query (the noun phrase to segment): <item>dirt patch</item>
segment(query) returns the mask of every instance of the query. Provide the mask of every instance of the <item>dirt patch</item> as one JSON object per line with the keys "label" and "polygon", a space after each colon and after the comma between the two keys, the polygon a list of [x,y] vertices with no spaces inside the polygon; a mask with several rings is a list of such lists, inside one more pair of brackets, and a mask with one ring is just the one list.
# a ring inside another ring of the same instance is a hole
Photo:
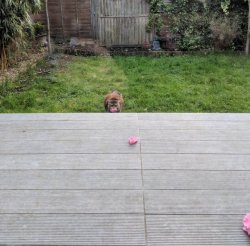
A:
{"label": "dirt patch", "polygon": [[154,51],[141,47],[117,47],[107,48],[100,46],[97,41],[89,39],[72,39],[70,43],[53,43],[55,53],[49,58],[46,58],[47,48],[41,46],[41,41],[38,41],[29,49],[24,53],[16,58],[16,61],[11,64],[9,69],[0,74],[0,83],[6,80],[14,80],[20,73],[25,72],[28,68],[36,66],[37,62],[38,61],[45,58],[45,65],[38,68],[37,73],[38,75],[49,74],[51,69],[59,65],[60,67],[72,59],[72,55],[75,56],[113,56],[117,55],[126,56],[132,56],[136,55],[143,56],[166,56],[180,54],[183,52],[173,51],[164,51],[166,50]]}
{"label": "dirt patch", "polygon": [[83,45],[78,45],[72,46],[63,44],[61,45],[56,45],[55,50],[55,51],[59,53],[77,56],[138,56],[151,56],[155,57],[160,56],[169,56],[182,54],[184,52],[178,51],[171,51],[162,49],[158,51],[154,51],[150,49],[141,47],[114,47],[108,48],[97,45],[99,44],[94,42],[92,43],[86,43]]}
{"label": "dirt patch", "polygon": [[72,55],[78,56],[76,55],[83,56],[109,56],[109,50],[104,47],[99,46],[98,42],[94,40],[90,39],[82,39],[72,38],[70,43],[68,43],[56,44],[55,48],[55,52],[67,54]]}
{"label": "dirt patch", "polygon": [[44,57],[46,53],[46,49],[44,48],[33,46],[34,47],[28,49],[26,52],[21,54],[16,57],[16,60],[11,63],[9,68],[3,72],[0,73],[0,83],[6,80],[12,80],[16,78],[19,73],[26,71],[28,67],[32,67],[36,65],[36,62]]}

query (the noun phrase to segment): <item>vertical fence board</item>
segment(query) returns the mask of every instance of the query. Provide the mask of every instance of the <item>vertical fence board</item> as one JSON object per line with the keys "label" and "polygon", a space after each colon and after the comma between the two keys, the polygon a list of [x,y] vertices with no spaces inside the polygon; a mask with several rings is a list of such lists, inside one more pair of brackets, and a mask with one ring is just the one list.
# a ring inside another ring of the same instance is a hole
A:
{"label": "vertical fence board", "polygon": [[95,9],[92,8],[92,23],[93,27],[96,27],[95,32],[95,37],[99,40],[101,45],[108,46],[125,46],[142,45],[146,39],[148,42],[152,41],[152,33],[148,34],[146,31],[146,25],[148,20],[149,8],[148,3],[144,0],[92,0],[92,5]]}

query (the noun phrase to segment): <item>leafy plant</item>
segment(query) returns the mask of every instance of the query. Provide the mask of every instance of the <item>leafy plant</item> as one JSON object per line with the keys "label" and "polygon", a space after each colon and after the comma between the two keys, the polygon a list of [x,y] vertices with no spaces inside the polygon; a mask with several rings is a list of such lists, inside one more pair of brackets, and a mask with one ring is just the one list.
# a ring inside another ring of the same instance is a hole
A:
{"label": "leafy plant", "polygon": [[24,42],[26,33],[27,33],[27,29],[32,28],[32,24],[30,14],[31,13],[39,9],[41,4],[39,0],[1,0],[0,5],[0,69],[3,70],[7,68],[8,64],[8,53],[11,47],[13,51],[13,46],[16,49]]}
{"label": "leafy plant", "polygon": [[217,17],[212,19],[210,24],[210,28],[212,32],[212,34],[213,46],[217,49],[235,49],[234,46],[234,40],[240,35],[240,31],[239,28],[240,24],[239,20],[237,16],[229,18],[228,16],[223,16],[225,17]]}
{"label": "leafy plant", "polygon": [[39,22],[35,22],[33,25],[34,33],[35,36],[37,36],[41,35],[44,31],[44,29],[45,29],[43,24]]}
{"label": "leafy plant", "polygon": [[204,6],[199,0],[173,0],[171,4],[169,4],[166,10],[169,19],[171,32],[175,35],[177,44],[180,50],[195,50],[207,48],[209,47],[211,42],[209,24],[209,18],[207,9]]}
{"label": "leafy plant", "polygon": [[221,2],[221,7],[223,11],[227,16],[229,13],[230,0],[224,0],[222,1]]}
{"label": "leafy plant", "polygon": [[[232,48],[238,50],[243,50],[245,46],[246,34],[247,30],[248,14],[248,2],[244,0],[214,0],[208,2],[208,6],[209,16],[211,16],[211,27],[213,42],[216,46],[216,47],[221,46],[218,42],[224,42],[217,39],[219,30],[221,30],[220,38],[222,41],[222,37],[225,37],[225,45],[222,45],[223,49],[227,48]],[[228,40],[226,36],[228,36]]]}
{"label": "leafy plant", "polygon": [[166,13],[167,5],[164,1],[165,0],[145,0],[149,3],[150,7],[149,16],[149,20],[146,28],[148,32],[152,31],[153,30],[159,33],[164,25],[163,18],[162,16],[165,11]]}

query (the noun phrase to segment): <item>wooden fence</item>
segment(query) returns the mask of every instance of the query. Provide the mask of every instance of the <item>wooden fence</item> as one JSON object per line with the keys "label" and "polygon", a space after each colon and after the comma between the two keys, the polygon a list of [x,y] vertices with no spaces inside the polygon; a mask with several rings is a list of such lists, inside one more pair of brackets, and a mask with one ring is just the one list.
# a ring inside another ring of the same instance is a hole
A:
{"label": "wooden fence", "polygon": [[[146,32],[146,26],[148,22],[149,6],[146,0],[48,0],[48,4],[51,28],[52,38],[68,40],[70,37],[89,38],[94,38],[100,41],[100,44],[104,46],[141,46],[146,41],[151,42],[154,34]],[[45,13],[43,9],[40,14],[33,18],[46,24]],[[164,1],[169,2],[169,0],[165,0]]]}
{"label": "wooden fence", "polygon": [[[50,16],[51,30],[52,36],[58,39],[59,38],[67,39],[68,38],[73,37],[92,38],[91,14],[90,12],[91,0],[48,0],[49,18]],[[34,19],[42,22],[46,24],[45,14],[45,10],[42,10],[40,14],[34,16]]]}
{"label": "wooden fence", "polygon": [[91,12],[92,14],[92,25],[94,37],[99,40],[101,45],[110,46],[131,46],[142,45],[146,41],[152,41],[152,34],[146,33],[146,27],[148,20],[149,10],[149,6],[145,0],[92,0]]}

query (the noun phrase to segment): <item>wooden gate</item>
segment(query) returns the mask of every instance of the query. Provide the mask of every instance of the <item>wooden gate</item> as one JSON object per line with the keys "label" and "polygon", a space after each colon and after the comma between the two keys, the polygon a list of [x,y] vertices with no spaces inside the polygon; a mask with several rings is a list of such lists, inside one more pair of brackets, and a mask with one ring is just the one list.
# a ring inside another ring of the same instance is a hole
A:
{"label": "wooden gate", "polygon": [[92,26],[94,35],[96,39],[100,41],[100,44],[108,47],[113,46],[141,46],[146,41],[150,42],[152,39],[152,34],[146,33],[146,27],[148,20],[149,10],[149,6],[145,0],[92,0]]}

